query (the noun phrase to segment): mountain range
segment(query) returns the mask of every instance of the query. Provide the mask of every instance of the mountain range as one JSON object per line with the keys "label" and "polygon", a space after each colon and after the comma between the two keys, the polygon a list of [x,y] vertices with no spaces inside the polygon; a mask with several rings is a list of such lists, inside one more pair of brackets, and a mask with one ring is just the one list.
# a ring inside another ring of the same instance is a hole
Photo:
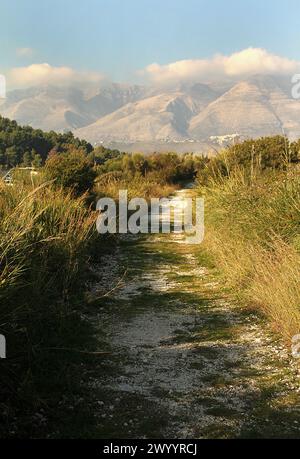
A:
{"label": "mountain range", "polygon": [[9,92],[6,99],[0,102],[0,114],[16,121],[46,130],[64,131],[71,130],[76,136],[86,139],[93,144],[118,145],[139,150],[150,148],[186,151],[197,151],[201,146],[207,149],[212,145],[219,145],[237,138],[255,138],[266,135],[285,134],[291,139],[300,138],[300,101],[292,99],[290,78],[257,75],[241,81],[228,81],[220,83],[197,84],[181,84],[173,89],[112,83],[96,89],[67,87],[41,86]]}

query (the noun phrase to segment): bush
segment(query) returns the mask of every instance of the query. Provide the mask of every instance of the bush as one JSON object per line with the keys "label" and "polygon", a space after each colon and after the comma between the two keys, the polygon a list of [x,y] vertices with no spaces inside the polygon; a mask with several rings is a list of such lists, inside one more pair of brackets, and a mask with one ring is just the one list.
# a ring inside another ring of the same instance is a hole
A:
{"label": "bush", "polygon": [[45,168],[46,177],[50,180],[54,180],[56,185],[73,191],[78,196],[92,189],[96,175],[91,162],[82,150],[73,149],[63,154],[54,154],[47,160]]}
{"label": "bush", "polygon": [[300,146],[299,141],[290,143],[288,139],[282,136],[275,136],[271,137],[266,137],[255,140],[247,140],[241,143],[234,145],[223,150],[216,156],[207,161],[205,168],[201,170],[197,177],[202,184],[206,184],[213,180],[222,180],[223,177],[227,177],[235,171],[241,171],[246,177],[252,177],[258,173],[263,171],[280,170],[286,170],[290,164],[294,164],[300,162]]}

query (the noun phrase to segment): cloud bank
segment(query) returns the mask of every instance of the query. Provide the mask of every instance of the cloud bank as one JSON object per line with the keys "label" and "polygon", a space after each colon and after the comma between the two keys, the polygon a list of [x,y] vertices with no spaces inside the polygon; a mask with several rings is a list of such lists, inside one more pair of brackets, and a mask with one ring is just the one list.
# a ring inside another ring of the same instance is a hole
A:
{"label": "cloud bank", "polygon": [[[183,82],[189,83],[219,81],[237,79],[257,74],[292,75],[300,72],[300,62],[273,54],[264,49],[251,47],[227,56],[218,54],[208,59],[198,59],[182,60],[164,65],[153,63],[137,73],[144,81],[162,86],[171,86]],[[60,86],[81,86],[91,84],[104,84],[110,81],[104,74],[90,71],[79,71],[66,66],[56,67],[46,63],[40,63],[22,67],[17,67],[10,70],[6,75],[9,88],[18,88],[34,86],[44,84],[50,84]],[[19,49],[20,54],[29,56],[32,51],[28,48]]]}
{"label": "cloud bank", "polygon": [[275,55],[268,52],[264,49],[251,47],[228,56],[218,54],[210,59],[181,60],[165,65],[161,65],[154,63],[148,66],[139,73],[150,81],[162,85],[171,85],[180,82],[191,82],[195,81],[200,82],[230,78],[234,78],[250,76],[256,74],[265,74],[292,75],[300,72],[300,62]]}
{"label": "cloud bank", "polygon": [[96,72],[83,72],[77,71],[69,67],[56,67],[52,66],[47,63],[40,64],[33,64],[29,66],[13,68],[7,73],[7,79],[10,87],[18,88],[27,87],[45,84],[50,84],[60,86],[70,85],[77,86],[84,84],[90,84],[99,83],[105,79],[104,75]]}

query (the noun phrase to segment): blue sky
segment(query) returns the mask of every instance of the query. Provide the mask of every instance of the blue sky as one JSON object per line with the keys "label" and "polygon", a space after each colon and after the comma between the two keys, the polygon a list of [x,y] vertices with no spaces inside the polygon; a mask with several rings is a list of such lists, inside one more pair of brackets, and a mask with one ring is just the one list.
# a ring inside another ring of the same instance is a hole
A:
{"label": "blue sky", "polygon": [[184,59],[208,59],[216,53],[227,55],[249,47],[264,48],[271,53],[300,61],[300,0],[115,0],[0,0],[1,25],[0,30],[0,69],[4,71],[14,67],[46,62],[53,66],[66,66],[80,70],[89,70],[103,72],[114,80],[123,81],[135,79],[135,71],[155,62],[162,65]]}

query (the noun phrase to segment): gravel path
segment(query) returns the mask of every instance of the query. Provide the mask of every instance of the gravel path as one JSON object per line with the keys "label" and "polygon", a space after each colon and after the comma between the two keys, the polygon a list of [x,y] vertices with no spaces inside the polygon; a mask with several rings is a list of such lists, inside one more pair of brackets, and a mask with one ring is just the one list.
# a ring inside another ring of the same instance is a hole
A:
{"label": "gravel path", "polygon": [[[109,271],[101,272],[101,266],[96,267],[101,280],[90,288],[93,294],[112,290],[94,320],[105,332],[105,340],[112,356],[96,367],[89,381],[90,390],[97,394],[93,407],[97,421],[99,436],[106,438],[222,438],[257,437],[300,437],[300,404],[299,366],[276,336],[272,333],[264,319],[255,313],[243,310],[222,286],[215,268],[211,264],[201,247],[183,244],[178,235],[134,237],[121,241],[116,252],[103,259],[103,266],[109,265]],[[120,286],[115,286],[126,271]]]}

